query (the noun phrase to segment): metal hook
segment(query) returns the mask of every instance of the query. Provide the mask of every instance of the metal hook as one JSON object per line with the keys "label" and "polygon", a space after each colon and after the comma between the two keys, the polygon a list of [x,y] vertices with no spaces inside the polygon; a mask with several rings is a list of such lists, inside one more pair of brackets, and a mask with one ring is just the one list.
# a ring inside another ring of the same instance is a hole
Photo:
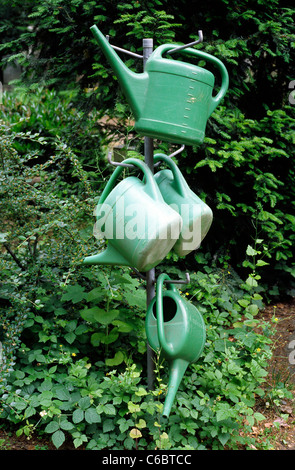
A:
{"label": "metal hook", "polygon": [[186,272],[185,275],[186,275],[186,279],[184,280],[178,279],[180,280],[174,280],[168,279],[170,280],[164,280],[164,283],[181,284],[189,284],[190,282],[190,276],[188,272]]}
{"label": "metal hook", "polygon": [[118,162],[112,161],[112,151],[109,151],[108,154],[108,161],[111,165],[116,166],[122,166],[128,168],[134,168],[134,166],[135,165],[121,162]]}
{"label": "metal hook", "polygon": [[[180,279],[176,280],[169,279],[164,280],[164,283],[182,284],[186,284],[186,285],[190,283],[190,276],[188,272],[185,273],[186,279],[184,280]],[[144,275],[135,268],[134,267],[130,267],[133,271],[140,279],[145,280],[146,280],[146,276]],[[155,280],[154,278],[153,284],[155,284]]]}
{"label": "metal hook", "polygon": [[[134,165],[122,162],[116,162],[112,160],[112,150],[108,151],[108,161],[111,165],[116,166],[122,166],[128,168],[134,168]],[[171,158],[183,151],[183,150],[185,147],[185,145],[182,145],[181,147],[169,155],[167,156]],[[154,165],[154,167],[156,167],[161,164],[161,160]]]}
{"label": "metal hook", "polygon": [[199,30],[198,33],[198,40],[192,42],[182,46],[179,46],[171,50],[170,50],[165,54],[172,54],[179,51],[184,49],[190,47],[194,46],[202,42],[203,42],[203,35],[202,30]]}
{"label": "metal hook", "polygon": [[[134,53],[125,49],[115,46],[111,44],[110,45],[112,48],[120,52],[122,52],[134,57],[143,59],[143,55],[140,55],[136,53]],[[106,35],[106,38],[109,43],[109,35]]]}
{"label": "metal hook", "polygon": [[[185,147],[185,145],[182,145],[180,148],[169,155],[167,156],[170,158],[171,158],[175,156],[183,151]],[[157,168],[162,162],[160,161],[154,164],[154,168]]]}

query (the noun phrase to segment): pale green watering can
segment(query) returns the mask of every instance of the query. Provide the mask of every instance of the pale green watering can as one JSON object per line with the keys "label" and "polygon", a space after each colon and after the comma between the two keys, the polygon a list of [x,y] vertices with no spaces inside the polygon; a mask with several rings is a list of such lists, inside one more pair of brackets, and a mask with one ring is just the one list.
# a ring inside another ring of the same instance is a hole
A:
{"label": "pale green watering can", "polygon": [[143,73],[135,73],[126,67],[100,30],[94,24],[91,28],[93,34],[110,64],[132,109],[135,120],[135,130],[141,135],[181,144],[192,145],[203,142],[207,120],[224,96],[228,88],[229,79],[227,71],[223,63],[215,57],[202,51],[191,48],[182,49],[181,55],[207,61],[217,68],[221,76],[221,85],[217,94],[213,96],[215,77],[209,70],[189,63],[164,57],[164,55],[176,46],[172,44],[164,44],[155,49],[148,59]]}
{"label": "pale green watering can", "polygon": [[199,247],[201,242],[208,232],[213,220],[213,214],[211,208],[204,202],[191,190],[181,172],[176,164],[172,159],[163,154],[156,154],[154,157],[154,164],[162,160],[170,169],[159,170],[154,176],[164,200],[168,205],[174,209],[181,215],[183,223],[181,232],[179,238],[172,249],[180,256],[184,256],[188,254]]}
{"label": "pale green watering can", "polygon": [[205,324],[202,316],[198,310],[192,303],[181,297],[178,291],[174,285],[170,283],[164,292],[163,285],[166,280],[171,281],[167,274],[160,274],[157,281],[156,294],[148,307],[145,324],[147,337],[149,344],[154,351],[161,350],[162,354],[170,363],[170,372],[168,384],[168,389],[164,405],[163,416],[169,416],[174,399],[179,386],[189,364],[198,360],[205,346],[206,334]]}
{"label": "pale green watering can", "polygon": [[163,260],[178,239],[182,225],[182,220],[179,214],[165,203],[151,171],[145,163],[140,160],[129,158],[124,161],[140,170],[144,177],[144,181],[138,177],[130,176],[117,183],[118,179],[124,169],[121,165],[116,168],[103,191],[99,200],[96,210],[95,236],[108,239],[108,246],[104,252],[84,258],[84,264],[120,265],[133,267],[143,272],[150,270]]}

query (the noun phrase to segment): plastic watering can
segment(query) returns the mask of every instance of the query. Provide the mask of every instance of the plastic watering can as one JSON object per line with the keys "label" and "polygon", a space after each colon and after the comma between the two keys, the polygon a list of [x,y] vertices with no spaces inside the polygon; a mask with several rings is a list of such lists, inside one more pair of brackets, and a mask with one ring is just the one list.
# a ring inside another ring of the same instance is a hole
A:
{"label": "plastic watering can", "polygon": [[107,239],[108,243],[106,250],[93,256],[84,258],[84,264],[102,264],[130,266],[144,272],[159,264],[165,257],[178,239],[182,224],[181,216],[165,203],[151,171],[145,163],[140,160],[129,158],[124,162],[133,164],[136,168],[140,169],[144,176],[144,181],[134,176],[129,176],[116,184],[119,177],[124,169],[121,165],[116,168],[104,189],[102,193],[95,211],[96,215],[95,233]]}
{"label": "plastic watering can", "polygon": [[166,279],[171,280],[167,274],[160,274],[157,281],[156,295],[151,301],[147,311],[145,327],[148,341],[152,349],[157,350],[161,349],[162,354],[170,363],[170,371],[168,385],[168,390],[164,404],[163,415],[168,417],[177,391],[184,374],[189,364],[196,361],[201,354],[204,348],[206,336],[205,324],[202,316],[195,306],[185,299],[182,298],[176,288],[172,283],[168,284],[167,290],[163,291],[163,285]]}
{"label": "plastic watering can", "polygon": [[215,78],[210,71],[196,65],[164,57],[165,53],[174,48],[174,44],[164,44],[155,49],[148,59],[143,73],[135,73],[126,67],[100,30],[94,24],[91,28],[93,34],[110,64],[132,109],[135,120],[135,130],[142,135],[176,143],[192,145],[203,142],[207,120],[220,102],[227,91],[229,82],[228,73],[222,62],[212,55],[190,47],[178,52],[183,55],[188,55],[200,60],[206,60],[215,66],[219,71],[222,79],[220,89],[216,95],[212,96]]}
{"label": "plastic watering can", "polygon": [[211,225],[213,218],[213,213],[209,206],[198,197],[189,187],[181,172],[175,162],[169,157],[163,154],[156,154],[154,157],[154,163],[161,161],[166,163],[169,169],[161,170],[156,173],[154,177],[157,183],[164,200],[168,205],[174,209],[181,215],[183,222],[181,233],[179,238],[172,249],[180,256],[184,256],[199,247],[201,242],[206,235]]}

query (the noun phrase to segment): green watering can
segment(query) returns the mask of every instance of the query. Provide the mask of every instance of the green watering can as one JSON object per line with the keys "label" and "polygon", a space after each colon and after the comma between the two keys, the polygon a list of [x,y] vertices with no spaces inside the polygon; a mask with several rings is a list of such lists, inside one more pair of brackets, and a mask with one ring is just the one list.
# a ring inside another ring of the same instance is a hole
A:
{"label": "green watering can", "polygon": [[180,256],[184,256],[199,247],[201,242],[206,235],[211,225],[213,218],[212,211],[209,206],[200,199],[189,187],[186,181],[175,162],[169,157],[163,154],[156,154],[154,157],[154,163],[161,161],[165,162],[169,168],[156,173],[154,177],[162,194],[163,198],[168,205],[174,209],[181,215],[183,222],[181,233],[179,238],[172,249]]}
{"label": "green watering can", "polygon": [[208,53],[192,48],[183,49],[180,53],[191,56],[197,59],[207,61],[216,66],[221,75],[221,87],[216,95],[212,96],[215,78],[209,70],[189,63],[165,58],[164,54],[175,47],[173,44],[164,44],[155,49],[148,59],[143,73],[135,73],[126,67],[100,30],[95,25],[90,28],[109,62],[117,78],[134,114],[135,122],[135,130],[142,135],[176,143],[191,145],[203,142],[207,120],[220,102],[228,89],[229,80],[227,70],[221,61]]}
{"label": "green watering can", "polygon": [[108,246],[104,252],[84,258],[84,264],[100,264],[130,266],[144,272],[151,269],[163,260],[178,239],[182,225],[182,221],[180,215],[165,203],[151,171],[146,164],[140,160],[130,158],[125,160],[125,163],[133,165],[143,173],[144,181],[134,176],[130,176],[122,180],[116,185],[118,179],[125,168],[118,166],[113,173],[102,193],[95,211],[96,216],[95,233],[97,237],[105,237],[108,241]]}
{"label": "green watering can", "polygon": [[176,288],[172,283],[168,284],[167,290],[163,291],[163,285],[166,280],[171,280],[167,274],[160,274],[157,281],[156,295],[151,301],[147,311],[145,327],[148,341],[152,349],[157,350],[161,349],[162,354],[170,363],[170,372],[168,384],[168,389],[162,415],[168,417],[178,388],[189,363],[197,361],[203,350],[205,345],[206,333],[204,321],[197,308],[188,301],[182,298]]}

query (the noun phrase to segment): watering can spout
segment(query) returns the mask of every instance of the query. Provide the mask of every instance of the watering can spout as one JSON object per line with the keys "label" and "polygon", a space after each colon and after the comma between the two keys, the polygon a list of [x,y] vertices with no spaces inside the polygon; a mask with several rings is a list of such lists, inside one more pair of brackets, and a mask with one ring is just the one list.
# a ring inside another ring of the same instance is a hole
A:
{"label": "watering can spout", "polygon": [[164,405],[164,407],[162,415],[165,417],[169,417],[170,412],[177,392],[179,386],[189,364],[189,362],[180,358],[177,358],[171,362],[170,368],[170,372],[168,386],[168,390]]}
{"label": "watering can spout", "polygon": [[84,259],[83,264],[92,265],[113,265],[130,266],[130,262],[110,244],[109,244],[106,249],[102,252],[95,255],[89,256]]}
{"label": "watering can spout", "polygon": [[132,71],[127,67],[114,50],[106,38],[97,27],[95,24],[90,29],[101,48],[104,54],[111,66],[117,78],[134,114],[135,119],[138,119],[141,113],[144,102],[145,90],[146,92],[148,81],[148,75],[145,73],[136,73]]}

